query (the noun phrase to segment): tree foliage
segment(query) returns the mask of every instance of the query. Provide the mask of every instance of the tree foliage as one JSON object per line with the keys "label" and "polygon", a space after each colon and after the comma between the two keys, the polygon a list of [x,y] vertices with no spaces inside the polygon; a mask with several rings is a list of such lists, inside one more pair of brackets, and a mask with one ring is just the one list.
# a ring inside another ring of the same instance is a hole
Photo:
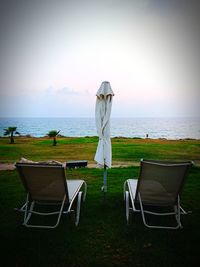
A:
{"label": "tree foliage", "polygon": [[4,130],[4,136],[6,136],[10,135],[10,143],[13,144],[14,144],[14,136],[15,134],[19,135],[20,134],[17,130],[17,127],[9,127],[5,129]]}
{"label": "tree foliage", "polygon": [[57,142],[56,138],[60,131],[59,129],[59,131],[55,130],[50,130],[52,131],[49,131],[47,135],[51,138],[53,138],[53,146],[56,146]]}

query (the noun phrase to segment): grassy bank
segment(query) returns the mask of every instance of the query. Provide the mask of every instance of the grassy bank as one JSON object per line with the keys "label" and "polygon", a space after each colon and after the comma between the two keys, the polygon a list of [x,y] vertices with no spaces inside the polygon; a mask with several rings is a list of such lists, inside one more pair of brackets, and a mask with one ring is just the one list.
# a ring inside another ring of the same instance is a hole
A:
{"label": "grassy bank", "polygon": [[[0,171],[0,214],[1,262],[2,266],[31,267],[83,267],[110,267],[114,266],[127,267],[131,266],[163,267],[196,266],[199,256],[199,246],[200,234],[199,230],[200,220],[200,197],[199,192],[200,184],[199,167],[192,167],[182,195],[182,203],[184,208],[193,212],[182,218],[184,228],[180,230],[151,230],[144,227],[140,214],[134,216],[130,225],[126,226],[125,213],[125,205],[123,199],[123,183],[128,178],[137,177],[139,169],[137,165],[123,168],[117,167],[108,170],[108,188],[107,199],[103,203],[101,190],[103,174],[101,169],[87,168],[66,171],[68,178],[84,178],[88,185],[88,194],[81,211],[81,220],[77,229],[74,225],[71,217],[63,216],[60,225],[55,230],[39,229],[29,229],[21,226],[22,217],[14,212],[13,208],[21,205],[25,198],[25,193],[16,171]],[[46,138],[16,138],[16,143],[12,145],[8,144],[8,139],[0,137],[0,162],[12,163],[24,157],[34,160],[56,160],[63,161],[75,159],[86,159],[92,164],[98,140],[95,136],[90,138],[59,138],[57,147],[52,147],[52,141]],[[112,138],[114,164],[129,163],[131,166],[135,162],[139,162],[140,158],[185,160],[192,160],[199,164],[200,156],[200,140],[183,140],[175,141],[142,139]]]}
{"label": "grassy bank", "polygon": [[13,208],[20,206],[25,198],[25,192],[20,182],[16,171],[0,171],[0,177],[1,199],[0,203],[1,221],[0,233],[1,235],[1,260],[2,266],[10,266],[49,267],[58,266],[67,267],[71,266],[76,267],[85,266],[83,267],[103,266],[107,267],[114,266],[144,266],[153,267],[157,266],[161,267],[176,266],[196,266],[199,256],[199,243],[200,235],[199,231],[200,217],[200,200],[199,191],[200,185],[199,172],[199,168],[193,166],[182,195],[182,204],[186,210],[192,210],[191,214],[184,216],[182,220],[184,228],[180,230],[150,230],[144,227],[140,214],[135,215],[132,220],[131,225],[127,226],[125,218],[125,209],[122,186],[125,179],[130,177],[137,176],[138,171],[138,167],[129,167],[127,168],[117,168],[108,170],[108,190],[106,202],[102,203],[102,194],[100,190],[102,183],[102,170],[96,169],[79,169],[66,172],[69,178],[76,178],[80,177],[86,179],[88,186],[88,192],[86,201],[83,206],[81,212],[81,219],[78,228],[75,227],[70,217],[63,217],[59,226],[55,230],[39,229],[28,229],[20,226],[22,219],[21,215],[16,215]]}
{"label": "grassy bank", "polygon": [[[58,144],[54,148],[52,145],[52,140],[47,138],[29,138],[21,137],[15,139],[15,144],[11,145],[9,142],[8,138],[0,138],[0,162],[14,162],[18,160],[22,157],[24,157],[39,161],[46,160],[57,160],[63,162],[69,160],[79,160],[83,159],[88,160],[89,163],[94,163],[94,156],[98,141],[98,137],[72,138],[58,138]],[[135,162],[139,162],[140,158],[157,159],[193,160],[196,164],[200,164],[200,140],[172,140],[150,139],[117,138],[113,138],[112,141],[113,165],[125,164],[130,165]]]}

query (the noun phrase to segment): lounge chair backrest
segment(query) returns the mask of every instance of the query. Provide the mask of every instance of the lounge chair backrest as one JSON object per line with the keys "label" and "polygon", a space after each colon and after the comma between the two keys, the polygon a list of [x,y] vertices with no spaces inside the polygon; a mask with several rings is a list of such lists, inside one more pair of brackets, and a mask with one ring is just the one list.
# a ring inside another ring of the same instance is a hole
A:
{"label": "lounge chair backrest", "polygon": [[46,201],[51,200],[59,201],[63,199],[64,195],[66,195],[66,199],[68,199],[68,193],[65,175],[65,171],[63,165],[52,165],[38,164],[16,163],[16,166],[21,178],[23,184],[26,190],[30,195],[31,199],[37,201],[42,200]]}
{"label": "lounge chair backrest", "polygon": [[157,161],[148,161],[142,160],[141,163],[140,172],[136,194],[136,201],[138,201],[138,193],[140,193],[142,200],[143,204],[156,205],[173,205],[177,200],[178,195],[180,195],[181,191],[187,175],[190,167],[193,164],[190,162],[185,162],[177,163]]}

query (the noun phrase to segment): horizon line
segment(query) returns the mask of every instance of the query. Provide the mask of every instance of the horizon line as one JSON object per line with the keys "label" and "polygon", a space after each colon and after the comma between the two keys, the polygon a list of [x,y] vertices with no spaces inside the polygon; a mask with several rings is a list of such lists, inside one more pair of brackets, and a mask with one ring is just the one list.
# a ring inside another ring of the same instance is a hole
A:
{"label": "horizon line", "polygon": [[[95,116],[0,116],[0,119],[29,119],[33,118],[38,119],[48,118],[55,119],[53,118],[61,119],[59,118],[65,119],[63,118],[84,119],[95,119]],[[112,116],[109,118],[113,119],[118,118],[116,119],[123,118],[131,118],[129,119],[138,118],[199,118],[200,120],[200,115],[189,115],[187,116]]]}

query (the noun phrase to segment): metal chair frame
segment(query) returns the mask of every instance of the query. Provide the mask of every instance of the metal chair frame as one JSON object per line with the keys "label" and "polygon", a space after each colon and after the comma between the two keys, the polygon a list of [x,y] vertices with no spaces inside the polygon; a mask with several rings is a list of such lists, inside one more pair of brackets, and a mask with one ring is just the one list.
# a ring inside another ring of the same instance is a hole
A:
{"label": "metal chair frame", "polygon": [[[130,212],[140,212],[141,214],[144,225],[149,228],[168,229],[174,229],[183,228],[182,224],[181,223],[181,215],[184,215],[190,213],[188,212],[187,212],[181,207],[180,202],[180,196],[178,193],[176,203],[174,203],[173,208],[174,211],[170,212],[154,212],[147,208],[145,207],[149,205],[144,206],[142,198],[138,188],[139,183],[139,179],[142,179],[142,178],[137,179],[129,179],[124,182],[124,198],[126,205],[126,216],[127,224],[129,224],[130,216]],[[148,224],[146,219],[145,214],[148,214],[158,216],[170,216],[174,215],[175,217],[176,225],[174,226],[158,225],[152,225]],[[180,164],[184,164],[188,165],[188,169],[192,164],[192,162],[185,162],[181,163],[166,163],[170,166],[175,166],[175,165],[179,166]],[[164,162],[154,161],[149,161],[150,164],[162,165],[165,164]],[[134,183],[135,187],[134,191],[135,195],[135,198],[132,192],[132,190],[130,182]],[[138,207],[137,209],[135,204],[139,204],[139,209]],[[143,160],[141,160],[141,162],[146,162]],[[136,202],[136,198],[137,196],[137,200]]]}
{"label": "metal chair frame", "polygon": [[[81,184],[77,187],[75,192],[71,199],[69,199],[69,192],[66,192],[66,193],[61,201],[52,201],[44,202],[46,201],[33,200],[29,192],[27,192],[27,193],[26,201],[20,209],[14,209],[18,211],[24,213],[23,224],[23,225],[27,227],[38,228],[56,228],[59,224],[62,214],[74,213],[75,215],[75,225],[78,226],[80,218],[80,214],[81,202],[82,200],[85,201],[87,190],[87,185],[85,181],[83,180],[79,180]],[[55,224],[51,225],[40,225],[32,224],[30,223],[31,215],[33,214],[41,216],[48,216],[57,215],[57,219]],[[35,208],[35,204],[40,204],[38,205],[46,206],[50,205],[51,206],[59,205],[58,209],[56,211],[50,212],[43,212],[37,211],[33,208]],[[27,166],[33,167],[33,164],[17,163],[16,166],[18,170],[23,183],[24,185],[24,179],[25,181],[26,177],[24,177],[23,172],[21,168],[24,166],[29,167]],[[64,172],[64,167],[62,166],[53,166],[41,165],[35,164],[34,168],[37,168],[38,166],[46,168],[63,168],[63,174]],[[71,208],[77,199],[76,211]],[[62,185],[69,190],[67,186],[67,179],[66,181],[66,185]],[[78,180],[68,180],[72,183]],[[82,186],[84,186],[84,190],[82,190]]]}

